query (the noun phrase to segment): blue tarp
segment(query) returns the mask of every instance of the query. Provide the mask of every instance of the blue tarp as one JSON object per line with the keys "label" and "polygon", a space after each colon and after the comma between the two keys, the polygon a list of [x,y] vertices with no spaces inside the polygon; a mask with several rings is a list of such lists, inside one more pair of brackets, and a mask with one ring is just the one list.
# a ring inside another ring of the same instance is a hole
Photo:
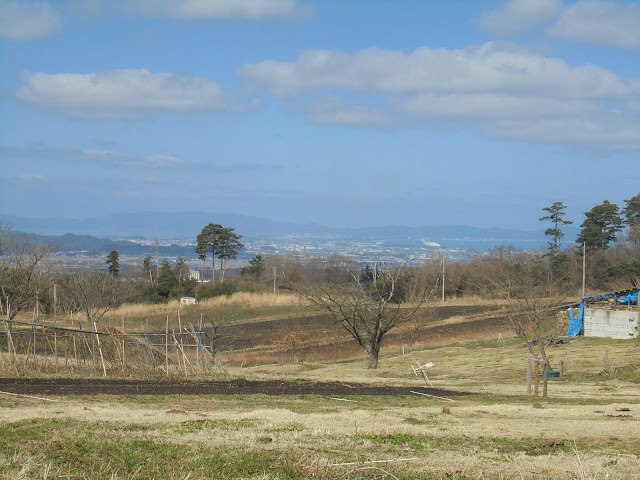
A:
{"label": "blue tarp", "polygon": [[573,307],[569,308],[570,319],[569,328],[568,326],[567,336],[571,336],[574,337],[579,335],[582,330],[583,325],[584,307],[584,298],[580,305],[580,309],[578,317],[574,319]]}
{"label": "blue tarp", "polygon": [[634,293],[629,293],[629,294],[622,297],[616,297],[618,303],[622,304],[626,304],[637,305],[638,303],[638,295],[639,291]]}

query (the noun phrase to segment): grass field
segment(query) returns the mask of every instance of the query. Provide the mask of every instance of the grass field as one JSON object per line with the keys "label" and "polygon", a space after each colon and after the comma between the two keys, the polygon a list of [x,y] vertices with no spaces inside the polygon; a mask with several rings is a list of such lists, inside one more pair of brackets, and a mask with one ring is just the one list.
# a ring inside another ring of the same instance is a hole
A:
{"label": "grass field", "polygon": [[562,358],[567,364],[567,375],[550,381],[548,398],[526,396],[526,349],[510,337],[497,333],[494,337],[434,346],[402,355],[400,351],[387,350],[377,371],[367,371],[365,357],[308,363],[287,363],[229,367],[230,375],[255,379],[313,380],[392,385],[423,386],[425,381],[415,376],[410,364],[433,359],[435,367],[427,371],[435,387],[473,393],[455,400],[422,396],[269,396],[265,395],[79,396],[22,397],[0,394],[0,479],[158,479],[290,479],[313,478],[340,479],[550,479],[640,479],[640,342],[587,339],[548,348],[554,369]]}

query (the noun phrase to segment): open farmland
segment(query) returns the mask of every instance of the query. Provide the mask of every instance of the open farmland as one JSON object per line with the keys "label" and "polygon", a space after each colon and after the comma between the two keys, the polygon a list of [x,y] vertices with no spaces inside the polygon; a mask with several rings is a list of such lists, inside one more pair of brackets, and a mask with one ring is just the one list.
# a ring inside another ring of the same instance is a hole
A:
{"label": "open farmland", "polygon": [[[585,339],[548,348],[554,368],[562,358],[567,366],[567,375],[551,381],[548,398],[526,396],[526,349],[511,336],[497,307],[475,303],[434,306],[418,335],[402,329],[390,337],[377,370],[367,371],[365,357],[343,336],[334,351],[326,321],[316,314],[296,315],[301,306],[265,308],[244,304],[240,313],[226,305],[228,342],[221,345],[219,356],[229,373],[183,377],[154,374],[146,378],[110,374],[107,379],[76,373],[10,373],[4,351],[0,401],[0,478],[106,478],[121,479],[144,478],[375,479],[506,478],[640,478],[640,342]],[[294,331],[306,333],[304,348],[291,352],[279,340]],[[410,365],[433,360],[435,366],[427,371],[435,389],[429,389]],[[132,312],[127,331],[140,321]],[[239,335],[243,343],[232,342]]]}

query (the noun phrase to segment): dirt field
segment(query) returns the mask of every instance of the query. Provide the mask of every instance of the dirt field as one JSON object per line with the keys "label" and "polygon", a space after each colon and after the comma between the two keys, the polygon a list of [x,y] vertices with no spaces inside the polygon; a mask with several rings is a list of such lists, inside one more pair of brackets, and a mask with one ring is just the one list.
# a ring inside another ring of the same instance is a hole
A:
{"label": "dirt field", "polygon": [[[509,323],[497,307],[490,305],[471,306],[467,305],[444,305],[425,310],[427,318],[423,319],[421,327],[414,336],[417,343],[439,343],[452,338],[461,339],[472,337],[480,337],[485,334],[503,331],[509,329]],[[281,333],[301,329],[308,337],[316,339],[321,343],[323,339],[338,335],[346,342],[351,340],[341,326],[329,315],[317,315],[304,318],[261,321],[224,326],[222,330],[226,340],[221,341],[221,350],[231,350],[248,349],[272,344],[279,338]],[[388,334],[385,338],[385,343],[392,343],[408,339],[409,335],[413,334],[413,323],[409,322]]]}
{"label": "dirt field", "polygon": [[370,396],[388,396],[411,395],[411,390],[430,395],[452,397],[466,395],[466,393],[434,388],[377,386],[336,382],[264,381],[252,381],[244,379],[238,379],[230,381],[205,381],[201,382],[117,380],[93,379],[69,379],[65,378],[51,379],[14,379],[0,378],[0,392],[34,395],[134,395],[250,395],[254,394],[277,395]]}
{"label": "dirt field", "polygon": [[[223,363],[249,365],[290,362],[293,358],[303,361],[333,361],[365,355],[364,351],[348,333],[329,315],[315,315],[304,317],[224,325],[219,330],[221,337],[217,342],[217,350]],[[382,353],[400,350],[404,344],[409,349],[428,346],[442,345],[457,341],[495,339],[501,336],[510,337],[511,328],[508,320],[500,308],[492,305],[443,305],[439,304],[423,310],[416,315],[417,322],[411,321],[398,327],[386,335],[382,347]],[[211,331],[205,327],[204,332]]]}

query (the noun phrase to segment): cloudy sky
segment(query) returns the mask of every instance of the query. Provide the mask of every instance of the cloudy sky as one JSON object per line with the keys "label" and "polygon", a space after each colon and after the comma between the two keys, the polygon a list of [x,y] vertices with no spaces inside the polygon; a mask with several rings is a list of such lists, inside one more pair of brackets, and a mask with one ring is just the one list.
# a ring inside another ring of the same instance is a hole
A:
{"label": "cloudy sky", "polygon": [[495,226],[536,229],[544,207],[561,200],[568,206],[568,217],[580,223],[583,212],[606,199],[619,204],[640,192],[640,2],[592,0],[431,1],[343,0],[0,0],[0,215],[84,217],[124,212],[169,211],[229,212],[300,223],[314,222],[332,226],[429,225]]}

